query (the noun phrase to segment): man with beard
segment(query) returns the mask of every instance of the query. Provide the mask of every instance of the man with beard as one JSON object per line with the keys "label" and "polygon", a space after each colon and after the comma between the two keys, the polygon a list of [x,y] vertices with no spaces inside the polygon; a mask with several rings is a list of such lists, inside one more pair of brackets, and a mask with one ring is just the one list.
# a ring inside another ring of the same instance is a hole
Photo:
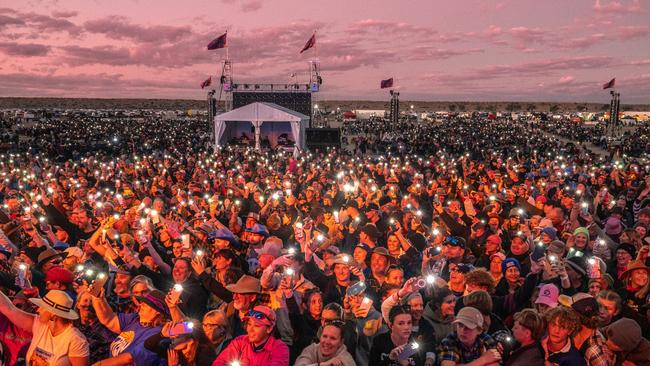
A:
{"label": "man with beard", "polygon": [[77,327],[86,337],[89,343],[89,347],[92,351],[90,357],[90,365],[109,357],[109,347],[115,336],[115,335],[99,322],[96,314],[92,305],[92,296],[87,292],[82,292],[79,296],[76,307],[79,315],[79,323]]}
{"label": "man with beard", "polygon": [[133,277],[133,273],[128,267],[128,265],[122,265],[118,267],[114,276],[112,293],[107,296],[107,300],[113,310],[119,313],[133,313],[137,311],[137,305],[133,303],[130,291],[129,290],[129,285]]}

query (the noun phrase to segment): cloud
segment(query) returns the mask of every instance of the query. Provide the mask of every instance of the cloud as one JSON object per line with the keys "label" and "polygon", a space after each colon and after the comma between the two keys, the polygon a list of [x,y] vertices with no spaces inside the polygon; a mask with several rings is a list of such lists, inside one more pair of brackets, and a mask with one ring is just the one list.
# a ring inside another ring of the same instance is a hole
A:
{"label": "cloud", "polygon": [[0,43],[0,52],[10,56],[26,57],[30,57],[45,56],[49,53],[50,47],[45,45],[37,44],[21,44],[10,42]]}
{"label": "cloud", "polygon": [[52,16],[58,18],[69,18],[77,16],[79,13],[76,11],[70,11],[61,10],[57,11],[53,11],[52,13]]}
{"label": "cloud", "polygon": [[375,38],[385,39],[387,34],[391,38],[408,38],[414,42],[430,38],[438,33],[437,31],[431,28],[418,26],[403,22],[398,22],[375,19],[365,19],[351,24],[347,27],[346,32],[347,34],[356,35],[363,35]]}
{"label": "cloud", "polygon": [[260,0],[252,0],[250,1],[242,2],[241,9],[244,12],[254,12],[262,8],[262,1]]}
{"label": "cloud", "polygon": [[587,36],[572,38],[559,42],[559,47],[565,49],[584,49],[593,46],[609,39],[608,36],[602,33],[598,33]]}
{"label": "cloud", "polygon": [[0,8],[0,26],[26,27],[32,35],[36,35],[43,37],[44,34],[56,32],[66,32],[71,35],[76,36],[81,32],[81,28],[66,19],[58,18],[32,12],[22,12],[8,8]]}
{"label": "cloud", "polygon": [[76,46],[68,46],[60,47],[60,51],[63,51],[62,61],[71,66],[75,66],[101,64],[119,66],[140,64],[136,60],[132,59],[129,50],[126,48],[120,48],[113,46],[102,46],[88,47]]}
{"label": "cloud", "polygon": [[108,38],[121,40],[122,39],[129,39],[138,42],[154,42],[159,43],[174,42],[189,36],[193,33],[190,26],[166,26],[162,25],[148,26],[139,25],[129,22],[126,18],[119,16],[110,16],[105,18],[89,21],[84,23],[84,28],[87,32],[102,34]]}
{"label": "cloud", "polygon": [[639,0],[625,1],[616,1],[600,0],[596,0],[593,8],[595,12],[609,15],[614,14],[637,13],[641,13],[645,11],[641,7]]}
{"label": "cloud", "polygon": [[560,71],[598,69],[614,65],[615,59],[611,57],[603,56],[584,56],[582,57],[568,57],[523,63],[514,65],[492,65],[480,68],[472,69],[456,74],[434,74],[427,77],[433,83],[439,85],[454,85],[460,83],[472,83],[483,80],[488,80],[504,78],[520,78],[541,77],[550,76]]}
{"label": "cloud", "polygon": [[261,9],[263,4],[263,0],[247,0],[243,1],[233,0],[221,0],[222,3],[232,5],[239,5],[240,10],[247,13],[250,12],[255,12]]}
{"label": "cloud", "polygon": [[570,75],[565,76],[561,77],[558,81],[559,84],[567,84],[571,83],[575,81],[575,77]]}
{"label": "cloud", "polygon": [[418,46],[411,48],[408,53],[404,54],[404,59],[409,60],[434,60],[447,59],[455,56],[459,56],[483,52],[485,50],[476,48],[470,49],[460,50],[446,49],[422,46]]}
{"label": "cloud", "polygon": [[508,32],[514,41],[514,47],[522,49],[530,48],[531,45],[536,44],[542,44],[546,43],[547,39],[547,33],[539,28],[530,28],[521,26],[511,28]]}
{"label": "cloud", "polygon": [[0,27],[3,27],[9,25],[22,25],[26,22],[18,18],[0,14]]}
{"label": "cloud", "polygon": [[638,38],[648,37],[650,34],[650,28],[647,26],[622,26],[618,28],[617,33],[620,40],[626,41]]}

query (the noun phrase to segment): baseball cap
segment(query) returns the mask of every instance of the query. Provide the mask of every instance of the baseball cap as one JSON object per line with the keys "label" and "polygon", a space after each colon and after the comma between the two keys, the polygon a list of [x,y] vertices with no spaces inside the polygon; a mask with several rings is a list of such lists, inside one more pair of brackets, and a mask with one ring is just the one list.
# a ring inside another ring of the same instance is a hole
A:
{"label": "baseball cap", "polygon": [[536,299],[535,304],[543,304],[547,305],[552,308],[556,308],[558,304],[559,290],[556,285],[550,284],[545,284],[541,286],[537,300]]}
{"label": "baseball cap", "polygon": [[482,328],[483,324],[483,316],[477,308],[471,307],[463,307],[458,313],[453,323],[461,323],[466,327],[471,329]]}

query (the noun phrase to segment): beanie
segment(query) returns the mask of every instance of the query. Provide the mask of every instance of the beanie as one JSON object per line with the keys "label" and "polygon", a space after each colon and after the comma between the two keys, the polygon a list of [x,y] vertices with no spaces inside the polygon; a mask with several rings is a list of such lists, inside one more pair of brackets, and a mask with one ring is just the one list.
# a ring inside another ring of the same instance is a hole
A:
{"label": "beanie", "polygon": [[632,258],[635,258],[636,256],[636,249],[634,246],[634,245],[627,243],[623,243],[618,246],[617,250],[623,250],[629,253]]}
{"label": "beanie", "polygon": [[573,233],[574,236],[578,234],[582,234],[586,235],[588,240],[590,240],[590,236],[589,231],[587,228],[583,227],[579,227],[575,229]]}
{"label": "beanie", "polygon": [[520,263],[517,259],[513,258],[508,258],[502,262],[502,271],[505,275],[506,270],[511,267],[516,267],[521,273],[521,267]]}
{"label": "beanie", "polygon": [[542,234],[546,234],[547,235],[553,240],[557,239],[557,230],[553,227],[547,227],[541,230]]}
{"label": "beanie", "polygon": [[638,346],[642,339],[642,332],[640,327],[636,321],[628,318],[621,318],[605,328],[606,337],[625,352],[629,352]]}

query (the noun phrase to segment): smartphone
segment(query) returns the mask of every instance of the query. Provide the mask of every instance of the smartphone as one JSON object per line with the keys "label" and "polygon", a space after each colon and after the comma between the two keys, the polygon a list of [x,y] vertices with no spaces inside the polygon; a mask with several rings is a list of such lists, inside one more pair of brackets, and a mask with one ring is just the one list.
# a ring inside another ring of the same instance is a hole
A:
{"label": "smartphone", "polygon": [[373,303],[371,299],[365,296],[361,302],[361,305],[359,306],[359,310],[368,310],[372,307],[372,303]]}
{"label": "smartphone", "polygon": [[175,324],[171,327],[169,332],[169,336],[172,337],[189,334],[193,333],[194,326],[194,322],[185,321],[187,322],[180,322]]}
{"label": "smartphone", "polygon": [[179,284],[175,284],[171,290],[170,289],[171,298],[170,300],[174,303],[178,303],[181,295],[183,291],[183,286]]}
{"label": "smartphone", "polygon": [[24,263],[20,263],[18,266],[18,270],[17,283],[20,288],[25,288],[27,282],[26,277],[26,272],[28,267]]}
{"label": "smartphone", "polygon": [[419,346],[420,345],[416,342],[414,341],[407,344],[404,349],[398,356],[398,361],[401,362],[406,360],[418,352]]}
{"label": "smartphone", "polygon": [[95,297],[99,297],[101,290],[107,281],[108,280],[108,276],[104,273],[99,273],[95,279],[91,284],[89,288],[89,293]]}
{"label": "smartphone", "polygon": [[351,224],[353,229],[356,230],[357,230],[360,224],[360,220],[359,217],[355,217]]}
{"label": "smartphone", "polygon": [[39,218],[39,225],[42,232],[47,232],[49,228],[48,229],[48,224],[45,218],[44,217],[40,217],[42,218]]}
{"label": "smartphone", "polygon": [[189,236],[188,234],[184,234],[183,233],[182,238],[183,249],[190,249],[190,241]]}

